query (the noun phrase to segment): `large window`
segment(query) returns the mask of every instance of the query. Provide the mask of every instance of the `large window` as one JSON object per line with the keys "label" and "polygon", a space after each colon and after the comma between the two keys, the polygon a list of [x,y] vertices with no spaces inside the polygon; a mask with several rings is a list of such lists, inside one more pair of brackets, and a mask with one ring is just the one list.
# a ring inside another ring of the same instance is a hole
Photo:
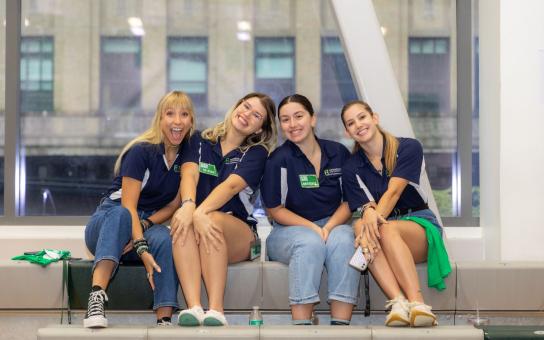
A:
{"label": "large window", "polygon": [[295,92],[295,65],[294,38],[256,38],[255,43],[255,88],[257,91],[269,94],[277,104],[284,97]]}
{"label": "large window", "polygon": [[[169,90],[180,89],[190,94],[197,107],[197,128],[201,130],[218,122],[237,99],[252,91],[266,92],[277,102],[287,95],[301,93],[309,97],[318,115],[318,137],[351,144],[336,113],[345,102],[355,98],[356,92],[342,46],[335,16],[327,0],[292,0],[278,1],[170,0],[157,3],[153,0],[83,0],[75,2],[52,0],[21,0],[22,12],[4,16],[5,0],[0,0],[0,20],[21,17],[21,41],[5,39],[5,26],[0,26],[0,74],[20,78],[20,85],[0,79],[0,172],[5,171],[5,183],[15,183],[15,192],[6,189],[6,209],[2,219],[15,223],[84,223],[112,181],[114,160],[127,142],[148,128],[159,99]],[[375,0],[375,6],[401,92],[410,111],[414,131],[424,146],[428,173],[444,216],[455,216],[456,164],[459,153],[457,132],[458,115],[456,103],[457,69],[456,0],[433,1]],[[20,69],[5,70],[4,52],[20,51]],[[20,129],[4,134],[4,114]],[[14,109],[14,97],[4,98],[6,90],[20,94],[20,111]],[[8,164],[3,164],[4,149],[11,156]],[[478,147],[475,143],[473,164],[477,164]],[[55,215],[63,218],[40,218],[45,215]],[[67,220],[65,216],[85,216]],[[0,201],[3,188],[0,183]]]}
{"label": "large window", "polygon": [[208,102],[208,47],[207,38],[203,37],[170,37],[168,40],[168,90],[182,90],[190,95],[197,109],[206,109]]}
{"label": "large window", "polygon": [[53,111],[53,83],[54,79],[53,64],[54,55],[53,46],[53,37],[23,37],[21,41],[21,59],[20,63],[21,73],[20,77],[21,79],[21,112],[34,112]]}
{"label": "large window", "polygon": [[321,41],[321,95],[322,109],[329,109],[336,113],[347,102],[357,99],[357,95],[350,72],[340,41],[338,37],[323,37]]}
{"label": "large window", "polygon": [[140,39],[136,37],[102,37],[100,68],[101,90],[101,109],[104,111],[136,111],[140,109],[142,87],[141,82],[141,46]]}

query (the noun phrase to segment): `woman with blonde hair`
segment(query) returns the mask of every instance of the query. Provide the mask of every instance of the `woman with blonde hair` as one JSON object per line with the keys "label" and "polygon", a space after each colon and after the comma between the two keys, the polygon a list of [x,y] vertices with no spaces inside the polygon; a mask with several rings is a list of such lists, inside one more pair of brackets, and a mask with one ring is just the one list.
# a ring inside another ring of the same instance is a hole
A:
{"label": "woman with blonde hair", "polygon": [[[266,160],[276,143],[275,106],[270,96],[259,93],[250,93],[240,99],[226,115],[224,120],[201,134],[195,133],[187,145],[190,157],[182,166],[181,196],[182,202],[172,221],[174,260],[188,308],[180,313],[178,323],[182,326],[219,326],[228,324],[223,312],[223,300],[228,264],[240,262],[250,258],[250,244],[257,240],[256,226],[257,222],[252,215],[252,204],[263,173]],[[200,299],[201,276],[204,281],[208,295],[209,310],[204,314]]]}
{"label": "woman with blonde hair", "polygon": [[353,154],[343,167],[342,179],[344,191],[351,211],[361,211],[361,218],[356,220],[353,226],[356,237],[356,245],[361,246],[364,256],[370,260],[369,268],[377,282],[390,300],[386,307],[392,307],[384,323],[388,326],[409,326],[416,327],[436,325],[436,317],[432,312],[431,307],[425,304],[421,291],[415,264],[427,261],[428,255],[437,256],[433,261],[428,261],[429,274],[433,273],[433,278],[429,275],[429,283],[433,283],[438,290],[445,289],[443,279],[451,270],[445,249],[442,242],[442,228],[433,212],[429,209],[426,196],[419,184],[424,170],[422,145],[414,138],[398,138],[384,131],[379,125],[379,117],[365,101],[352,101],[343,107],[341,117],[348,134],[356,142]]}
{"label": "woman with blonde hair", "polygon": [[105,314],[104,305],[108,298],[105,291],[120,262],[141,261],[145,267],[147,278],[154,294],[154,308],[158,325],[169,325],[173,311],[178,308],[177,297],[178,281],[173,263],[171,241],[168,228],[161,224],[169,219],[181,203],[179,195],[180,171],[182,160],[181,149],[190,136],[195,122],[193,105],[189,96],[179,91],[172,91],[164,96],[159,102],[149,129],[129,142],[121,152],[115,164],[113,183],[90,219],[85,230],[85,240],[88,250],[95,255],[92,278],[92,290],[89,297],[88,308],[84,321],[84,328],[106,328],[108,324]]}

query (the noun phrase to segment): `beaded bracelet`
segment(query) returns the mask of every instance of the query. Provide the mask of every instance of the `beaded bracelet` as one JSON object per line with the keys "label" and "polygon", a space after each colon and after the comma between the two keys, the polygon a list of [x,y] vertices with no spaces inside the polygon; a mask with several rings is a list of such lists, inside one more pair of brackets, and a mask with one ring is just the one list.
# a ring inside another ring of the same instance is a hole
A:
{"label": "beaded bracelet", "polygon": [[144,252],[149,252],[149,249],[147,241],[145,238],[143,238],[141,239],[135,240],[133,241],[133,245],[136,250],[136,252],[140,258]]}

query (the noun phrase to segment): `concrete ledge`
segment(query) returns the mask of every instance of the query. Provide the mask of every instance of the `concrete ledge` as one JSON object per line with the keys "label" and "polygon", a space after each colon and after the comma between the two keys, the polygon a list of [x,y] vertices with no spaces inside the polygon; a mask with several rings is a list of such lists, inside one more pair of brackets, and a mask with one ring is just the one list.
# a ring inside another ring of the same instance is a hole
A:
{"label": "concrete ledge", "polygon": [[429,328],[390,328],[382,326],[266,326],[259,327],[245,326],[211,327],[184,328],[175,326],[162,328],[150,327],[116,326],[105,329],[91,330],[78,326],[57,325],[39,329],[37,338],[50,340],[95,338],[112,340],[117,339],[160,339],[164,340],[191,339],[198,339],[202,340],[222,338],[235,339],[264,339],[268,340],[285,339],[344,339],[348,340],[393,339],[441,339],[452,340],[456,339],[477,340],[484,339],[483,331],[469,326],[444,326]]}
{"label": "concrete ledge", "polygon": [[37,339],[59,340],[62,339],[100,339],[105,340],[128,339],[144,340],[148,339],[148,329],[142,326],[138,327],[139,326],[114,326],[104,329],[96,329],[98,330],[84,328],[80,325],[52,325],[38,330]]}
{"label": "concrete ledge", "polygon": [[507,310],[542,311],[544,307],[544,291],[541,286],[544,281],[544,262],[512,262],[508,263],[490,262],[458,262],[457,267],[457,310]]}
{"label": "concrete ledge", "polygon": [[161,328],[149,328],[148,333],[148,340],[156,339],[167,340],[192,339],[204,340],[221,338],[234,339],[259,339],[259,327],[243,326],[213,327],[207,327],[185,328],[174,326],[175,327]]}
{"label": "concrete ledge", "polygon": [[372,339],[371,329],[365,326],[283,326],[264,326],[260,328],[260,339],[272,340],[281,339],[336,339],[357,340]]}
{"label": "concrete ledge", "polygon": [[472,339],[477,340],[484,339],[484,334],[481,329],[477,329],[471,326],[442,326],[430,328],[394,328],[382,326],[372,326],[372,340],[399,339],[432,339],[451,340]]}
{"label": "concrete ledge", "polygon": [[61,308],[62,290],[62,263],[53,263],[46,267],[44,267],[24,261],[0,260],[0,309],[56,309]]}
{"label": "concrete ledge", "polygon": [[[460,262],[452,265],[453,271],[446,280],[447,289],[441,292],[427,287],[427,270],[424,264],[417,267],[423,294],[428,304],[432,305],[434,310],[446,312],[479,310],[486,311],[542,311],[544,307],[544,292],[541,288],[541,284],[544,280],[544,262],[515,262],[509,263],[487,262]],[[45,309],[50,310],[62,308],[62,263],[54,263],[44,267],[24,261],[9,260],[0,260],[0,309],[11,310]],[[264,310],[288,311],[288,267],[278,262],[267,262],[254,261],[241,263],[229,266],[227,285],[225,293],[225,309],[230,310],[249,310],[256,304]],[[386,299],[375,281],[371,277],[371,310],[383,312]],[[327,296],[326,274],[324,271],[320,292],[321,303],[315,309],[323,311],[329,310],[329,306],[326,302]],[[357,309],[361,310],[364,306],[364,297],[360,297]],[[85,308],[87,292],[82,295],[82,305],[78,308]],[[203,303],[208,304],[204,288],[202,291]],[[186,305],[180,292],[179,298],[182,308]],[[137,306],[132,310],[146,310]],[[142,279],[137,281],[146,284],[146,280]],[[79,284],[82,290],[88,289]]]}

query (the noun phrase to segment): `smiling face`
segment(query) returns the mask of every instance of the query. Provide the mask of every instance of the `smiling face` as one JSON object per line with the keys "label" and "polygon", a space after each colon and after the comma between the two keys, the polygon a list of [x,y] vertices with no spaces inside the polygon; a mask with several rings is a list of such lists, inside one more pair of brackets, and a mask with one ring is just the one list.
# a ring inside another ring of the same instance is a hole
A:
{"label": "smiling face", "polygon": [[362,144],[369,142],[375,137],[378,130],[379,119],[377,114],[369,112],[362,104],[354,104],[345,110],[342,117],[346,130],[350,137],[354,139],[357,143]]}
{"label": "smiling face", "polygon": [[165,144],[171,146],[180,145],[184,138],[189,132],[193,124],[193,119],[189,109],[178,106],[179,107],[171,107],[164,109],[161,115],[160,128],[163,135],[163,140]]}
{"label": "smiling face", "polygon": [[313,134],[313,129],[316,124],[316,118],[308,112],[302,104],[295,102],[290,102],[280,107],[279,115],[280,126],[286,138],[293,143],[300,143]]}
{"label": "smiling face", "polygon": [[231,115],[231,126],[244,136],[248,136],[252,134],[261,132],[263,124],[267,118],[267,112],[261,101],[258,97],[250,97],[250,98],[243,100],[233,111]]}

